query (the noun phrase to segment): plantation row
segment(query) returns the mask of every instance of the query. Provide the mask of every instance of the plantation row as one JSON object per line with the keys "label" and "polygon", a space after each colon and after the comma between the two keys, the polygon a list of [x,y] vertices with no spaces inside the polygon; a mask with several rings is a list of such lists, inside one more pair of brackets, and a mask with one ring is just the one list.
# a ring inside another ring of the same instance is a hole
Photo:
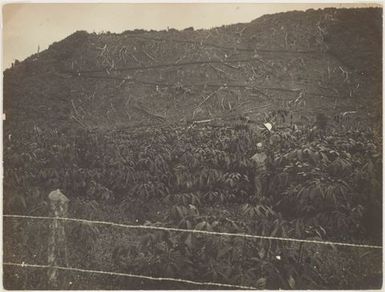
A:
{"label": "plantation row", "polygon": [[[30,213],[42,203],[50,190],[59,188],[73,201],[96,202],[100,205],[118,206],[126,203],[130,219],[138,218],[147,224],[222,232],[243,232],[262,235],[351,242],[379,242],[381,237],[381,171],[381,150],[375,143],[372,131],[337,131],[333,129],[318,131],[311,127],[278,129],[272,132],[254,132],[246,126],[233,127],[189,127],[173,127],[138,129],[134,131],[89,132],[85,131],[69,134],[37,131],[8,141],[5,146],[5,213]],[[124,247],[124,235],[115,240],[110,260],[118,271],[143,272],[162,277],[169,276],[271,288],[324,288],[331,284],[325,277],[327,269],[313,249],[301,245],[262,240],[257,241],[160,232],[135,236],[140,244],[138,248]],[[266,172],[258,174],[252,158],[258,142],[263,142],[268,159]],[[255,176],[262,175],[263,187],[262,196],[255,196]],[[87,236],[96,236],[92,230]]]}

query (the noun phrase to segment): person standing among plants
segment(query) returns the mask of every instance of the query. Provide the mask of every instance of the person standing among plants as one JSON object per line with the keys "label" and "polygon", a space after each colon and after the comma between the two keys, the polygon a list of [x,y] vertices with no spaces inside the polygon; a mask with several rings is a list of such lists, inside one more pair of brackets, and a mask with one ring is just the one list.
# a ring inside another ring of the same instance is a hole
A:
{"label": "person standing among plants", "polygon": [[264,137],[265,142],[263,143],[261,142],[257,143],[257,152],[250,159],[254,161],[255,165],[251,179],[252,183],[253,182],[256,198],[261,198],[263,193],[263,187],[266,182],[267,163],[269,159],[269,155],[268,150],[265,146],[271,144],[270,138],[272,127],[273,127],[271,123],[264,123],[262,128],[258,128],[263,131],[259,133]]}
{"label": "person standing among plants", "polygon": [[257,198],[261,198],[262,196],[263,185],[265,172],[266,172],[266,162],[268,157],[267,156],[264,150],[264,146],[261,142],[257,144],[257,152],[251,158],[255,163],[254,178],[254,182],[255,194]]}

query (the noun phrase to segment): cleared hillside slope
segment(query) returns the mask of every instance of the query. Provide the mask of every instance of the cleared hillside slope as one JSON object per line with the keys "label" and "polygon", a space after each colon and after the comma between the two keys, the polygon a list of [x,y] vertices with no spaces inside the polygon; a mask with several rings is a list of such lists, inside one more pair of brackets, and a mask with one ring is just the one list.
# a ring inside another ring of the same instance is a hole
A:
{"label": "cleared hillside slope", "polygon": [[382,82],[382,10],[378,8],[362,9],[339,9],[309,10],[305,12],[290,12],[263,16],[249,23],[224,26],[208,30],[195,30],[191,28],[180,31],[171,29],[167,31],[127,31],[120,34],[76,32],[60,42],[53,43],[48,49],[16,64],[4,72],[4,105],[7,118],[5,125],[6,130],[26,129],[33,126],[59,128],[85,127],[90,128],[101,127],[105,128],[140,124],[145,125],[220,117],[227,119],[246,115],[255,120],[263,119],[264,113],[272,110],[287,109],[298,115],[321,112],[331,116],[346,111],[357,111],[359,118],[365,121],[378,120],[381,114]]}

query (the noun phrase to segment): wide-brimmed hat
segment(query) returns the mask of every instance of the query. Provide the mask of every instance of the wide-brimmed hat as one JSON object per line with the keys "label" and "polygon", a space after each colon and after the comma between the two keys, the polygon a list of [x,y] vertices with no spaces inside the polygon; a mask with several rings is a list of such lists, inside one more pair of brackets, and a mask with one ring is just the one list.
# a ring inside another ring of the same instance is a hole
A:
{"label": "wide-brimmed hat", "polygon": [[272,124],[270,123],[265,123],[263,124],[265,128],[269,131],[271,131],[272,127]]}

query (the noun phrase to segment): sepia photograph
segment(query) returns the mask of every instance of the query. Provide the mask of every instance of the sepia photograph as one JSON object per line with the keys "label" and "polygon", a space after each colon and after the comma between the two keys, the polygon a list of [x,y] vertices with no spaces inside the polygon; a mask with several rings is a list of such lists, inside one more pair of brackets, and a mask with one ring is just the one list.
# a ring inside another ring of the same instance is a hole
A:
{"label": "sepia photograph", "polygon": [[234,3],[8,3],[2,5],[2,147],[3,151],[2,210],[2,288],[8,290],[381,290],[383,283],[383,164],[382,160],[383,146],[383,13],[382,2]]}

